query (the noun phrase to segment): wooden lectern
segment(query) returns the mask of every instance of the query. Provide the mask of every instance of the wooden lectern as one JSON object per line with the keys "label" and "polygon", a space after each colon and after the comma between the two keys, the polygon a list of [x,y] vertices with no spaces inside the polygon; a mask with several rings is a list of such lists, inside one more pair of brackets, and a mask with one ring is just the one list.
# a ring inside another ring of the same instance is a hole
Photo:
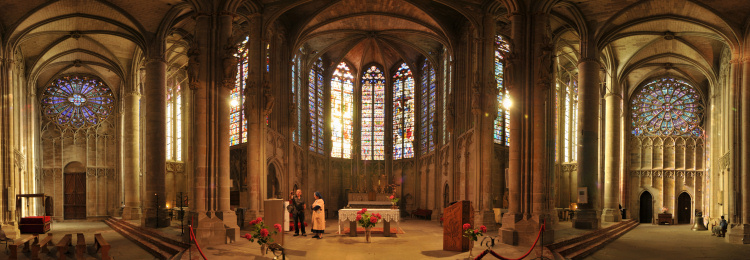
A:
{"label": "wooden lectern", "polygon": [[[285,222],[284,221],[284,216],[289,214],[284,206],[284,200],[278,199],[270,199],[264,201],[264,208],[265,212],[264,223],[270,230],[269,231],[275,230],[273,226],[275,224],[279,224],[283,226]],[[277,243],[283,246],[284,242],[283,236],[283,232],[275,234],[271,237],[274,239],[274,243]]]}
{"label": "wooden lectern", "polygon": [[470,239],[463,236],[463,224],[468,223],[472,224],[473,228],[473,209],[470,201],[459,201],[444,209],[443,220],[443,227],[444,231],[443,240],[443,250],[448,251],[453,251],[464,252],[470,250]]}

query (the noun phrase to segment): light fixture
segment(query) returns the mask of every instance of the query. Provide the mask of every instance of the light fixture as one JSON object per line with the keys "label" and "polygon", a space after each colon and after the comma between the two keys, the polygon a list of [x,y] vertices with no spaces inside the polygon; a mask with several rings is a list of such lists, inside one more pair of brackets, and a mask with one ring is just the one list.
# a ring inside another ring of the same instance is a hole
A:
{"label": "light fixture", "polygon": [[503,107],[506,109],[510,109],[512,106],[512,102],[510,98],[511,97],[507,97],[503,99]]}
{"label": "light fixture", "polygon": [[237,107],[239,105],[239,101],[236,99],[231,99],[230,104],[233,107]]}

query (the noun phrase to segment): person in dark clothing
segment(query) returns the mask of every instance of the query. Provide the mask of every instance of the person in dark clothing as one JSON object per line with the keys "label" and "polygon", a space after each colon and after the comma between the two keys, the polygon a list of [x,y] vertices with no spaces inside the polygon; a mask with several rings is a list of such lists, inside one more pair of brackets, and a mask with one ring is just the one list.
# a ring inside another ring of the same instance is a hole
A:
{"label": "person in dark clothing", "polygon": [[294,222],[295,232],[294,236],[299,236],[300,232],[299,233],[299,229],[303,230],[301,232],[302,236],[306,236],[305,228],[304,223],[305,219],[304,212],[306,209],[306,204],[304,198],[301,197],[302,193],[300,189],[296,190],[296,195],[293,199],[294,210],[293,215]]}
{"label": "person in dark clothing", "polygon": [[721,219],[718,225],[713,228],[712,232],[713,232],[712,236],[723,237],[724,237],[727,230],[728,223],[727,222],[724,218],[724,216],[721,216]]}

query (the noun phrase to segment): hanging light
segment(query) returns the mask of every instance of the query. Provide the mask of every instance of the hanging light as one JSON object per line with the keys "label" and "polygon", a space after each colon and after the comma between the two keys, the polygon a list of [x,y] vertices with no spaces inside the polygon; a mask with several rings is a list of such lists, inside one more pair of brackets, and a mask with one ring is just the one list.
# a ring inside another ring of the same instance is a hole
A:
{"label": "hanging light", "polygon": [[510,109],[512,106],[512,102],[510,98],[511,97],[507,97],[503,99],[503,107],[506,109]]}

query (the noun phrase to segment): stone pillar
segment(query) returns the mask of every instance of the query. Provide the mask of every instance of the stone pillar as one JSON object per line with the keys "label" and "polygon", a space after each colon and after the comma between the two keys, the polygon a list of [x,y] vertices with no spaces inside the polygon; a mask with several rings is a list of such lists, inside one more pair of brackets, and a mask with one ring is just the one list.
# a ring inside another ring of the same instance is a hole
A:
{"label": "stone pillar", "polygon": [[620,175],[620,133],[621,127],[620,122],[621,106],[622,98],[619,94],[619,84],[614,80],[609,80],[610,85],[606,88],[608,93],[605,94],[605,103],[604,164],[604,207],[602,215],[603,220],[609,222],[617,222],[621,221],[621,214],[619,210],[620,200]]}
{"label": "stone pillar", "polygon": [[482,53],[480,78],[475,79],[483,83],[475,91],[480,91],[484,94],[479,97],[478,92],[474,95],[481,100],[480,110],[474,112],[476,132],[474,136],[479,155],[472,158],[478,165],[477,176],[474,178],[472,186],[474,186],[475,194],[472,200],[479,203],[475,207],[476,210],[474,223],[476,226],[483,225],[490,229],[496,229],[495,217],[492,205],[492,170],[494,155],[494,120],[498,114],[497,95],[497,88],[494,71],[496,24],[494,17],[491,13],[485,13],[483,19],[481,48],[479,53]]}
{"label": "stone pillar", "polygon": [[[750,160],[750,123],[746,120],[738,120],[740,134],[739,139],[739,149],[734,149],[739,151],[740,164],[741,170],[736,172],[741,176],[740,190],[741,194],[739,198],[741,201],[741,209],[736,209],[742,217],[741,222],[737,225],[727,231],[726,238],[727,242],[735,244],[750,244],[750,163],[746,163]],[[740,117],[747,119],[750,114],[750,84],[750,58],[746,58],[742,64],[742,88],[739,89],[740,93],[740,109],[739,113]],[[733,193],[734,193],[733,187],[726,187]]]}
{"label": "stone pillar", "polygon": [[262,215],[263,197],[261,190],[266,170],[265,145],[265,119],[261,112],[264,98],[262,88],[265,71],[265,48],[262,43],[262,20],[260,15],[255,15],[250,18],[250,22],[249,39],[246,45],[249,60],[248,69],[249,73],[247,81],[247,88],[245,92],[246,102],[245,108],[248,127],[247,158],[248,168],[247,166],[248,193],[245,197],[246,201],[241,201],[242,206],[247,208],[245,219],[251,219]]}
{"label": "stone pillar", "polygon": [[579,98],[578,115],[578,178],[578,189],[582,188],[586,190],[586,202],[578,201],[578,210],[576,210],[573,220],[573,227],[580,229],[600,229],[600,213],[597,207],[598,203],[596,199],[599,192],[598,171],[598,142],[599,84],[599,72],[600,66],[597,60],[593,58],[584,58],[578,63],[579,77],[579,83],[578,94]]}
{"label": "stone pillar", "polygon": [[144,105],[143,110],[145,114],[145,119],[144,126],[146,147],[144,157],[146,159],[144,165],[145,188],[143,202],[144,207],[143,212],[144,217],[141,222],[143,226],[158,228],[169,226],[165,208],[166,197],[165,188],[166,160],[166,62],[160,58],[153,58],[146,61],[145,68]]}
{"label": "stone pillar", "polygon": [[123,98],[122,125],[122,152],[121,163],[123,179],[124,192],[124,206],[122,218],[128,220],[140,219],[141,215],[140,180],[139,176],[140,172],[140,122],[139,113],[140,107],[139,105],[140,95],[135,89],[125,93]]}

